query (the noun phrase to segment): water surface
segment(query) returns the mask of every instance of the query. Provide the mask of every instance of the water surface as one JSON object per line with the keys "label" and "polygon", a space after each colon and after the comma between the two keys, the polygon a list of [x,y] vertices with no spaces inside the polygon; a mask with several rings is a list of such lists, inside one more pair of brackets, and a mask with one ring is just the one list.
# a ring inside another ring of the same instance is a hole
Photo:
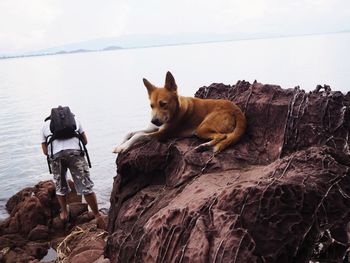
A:
{"label": "water surface", "polygon": [[53,178],[48,172],[45,156],[41,154],[40,141],[40,131],[44,118],[49,115],[50,109],[58,105],[69,106],[81,121],[89,138],[88,147],[93,166],[91,173],[100,207],[108,208],[111,189],[116,168],[115,163],[115,155],[111,153],[113,148],[128,131],[146,127],[150,114],[147,93],[141,79],[145,77],[156,85],[163,85],[166,71],[170,70],[176,79],[181,95],[192,96],[199,87],[216,82],[235,84],[238,80],[257,81],[264,83],[277,84],[285,88],[292,88],[298,85],[304,90],[313,90],[317,84],[329,84],[333,90],[349,91],[350,71],[350,33],[339,34],[239,41],[194,45],[121,50],[102,52],[3,60],[0,61],[0,219],[7,216],[4,207],[7,199],[26,186],[32,186],[41,180],[47,180]]}

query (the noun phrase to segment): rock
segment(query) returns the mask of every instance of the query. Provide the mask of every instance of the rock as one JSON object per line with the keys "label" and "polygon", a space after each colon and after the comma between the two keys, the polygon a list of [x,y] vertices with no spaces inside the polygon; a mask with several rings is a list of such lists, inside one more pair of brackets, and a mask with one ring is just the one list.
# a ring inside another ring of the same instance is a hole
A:
{"label": "rock", "polygon": [[27,254],[35,259],[41,258],[45,256],[47,253],[49,247],[49,243],[47,242],[40,243],[36,242],[28,242],[25,247],[26,254]]}
{"label": "rock", "polygon": [[[50,243],[61,242],[65,235],[71,236],[71,230],[78,224],[86,223],[90,225],[88,233],[75,243],[70,243],[69,255],[71,251],[75,251],[74,248],[80,245],[90,243],[95,247],[89,247],[85,246],[85,249],[80,249],[81,254],[86,250],[99,249],[100,253],[94,260],[102,255],[105,242],[104,238],[105,234],[101,230],[97,230],[97,224],[94,220],[93,214],[87,212],[87,205],[80,203],[70,203],[70,209],[73,220],[69,223],[64,223],[59,217],[59,206],[55,192],[55,184],[51,181],[45,181],[39,183],[33,187],[25,188],[9,199],[7,204],[7,208],[10,213],[9,218],[0,223],[0,259],[4,262],[37,262],[44,257],[47,253]],[[70,201],[79,199],[74,194],[74,188],[70,197]],[[91,240],[98,240],[96,242]],[[87,255],[88,253],[82,254]]]}
{"label": "rock", "polygon": [[29,187],[22,190],[15,195],[10,198],[7,202],[6,204],[6,208],[9,214],[10,213],[11,213],[16,206],[20,203],[26,198],[32,196],[33,192],[34,192],[34,188],[30,187]]}
{"label": "rock", "polygon": [[96,222],[97,228],[101,229],[102,230],[107,230],[107,226],[108,216],[101,214],[101,216],[96,218],[95,220]]}
{"label": "rock", "polygon": [[59,231],[63,232],[65,229],[66,225],[60,218],[58,214],[56,217],[51,220],[51,230],[54,231]]}
{"label": "rock", "polygon": [[103,250],[90,249],[84,251],[79,254],[75,255],[71,260],[70,262],[75,263],[91,263],[95,262],[98,258],[100,258],[103,253]]}
{"label": "rock", "polygon": [[104,258],[104,256],[102,255],[95,261],[93,262],[96,263],[110,263],[110,260],[108,258]]}
{"label": "rock", "polygon": [[0,250],[8,247],[10,248],[14,248],[17,246],[21,247],[25,245],[27,241],[26,240],[25,238],[18,234],[7,234],[9,235],[4,235],[0,236]]}
{"label": "rock", "polygon": [[27,188],[19,192],[9,200],[7,204],[10,214],[9,219],[5,220],[3,224],[0,225],[0,233],[8,234],[11,233],[19,233],[23,235],[28,235],[31,230],[35,228],[38,224],[43,225],[47,225],[53,215],[57,214],[59,210],[58,203],[55,194],[54,185],[52,181],[38,183],[34,188]]}
{"label": "rock", "polygon": [[350,117],[350,94],[345,95],[328,89],[307,93],[297,88],[284,90],[278,86],[240,81],[234,86],[216,84],[201,88],[195,95],[202,98],[227,98],[238,104],[246,114],[248,125],[246,133],[239,143],[216,155],[212,151],[198,152],[192,150],[202,142],[198,138],[172,139],[162,143],[153,140],[136,144],[128,151],[117,156],[117,175],[114,180],[108,226],[109,235],[105,255],[113,262],[305,262],[313,261],[340,262],[345,255],[347,247],[347,226],[350,216],[350,158],[349,139]]}
{"label": "rock", "polygon": [[[45,208],[53,206],[55,209],[54,211],[56,211],[58,204],[57,197],[56,199],[55,187],[54,183],[51,181],[43,181],[45,182],[41,182],[34,187],[34,195],[38,198],[40,202]],[[52,214],[50,213],[47,215],[49,216]],[[48,211],[48,212],[52,212],[53,211]]]}
{"label": "rock", "polygon": [[6,253],[4,257],[4,262],[9,263],[26,263],[35,259],[34,257],[27,254],[26,251],[20,248],[16,248],[13,250],[11,250]]}
{"label": "rock", "polygon": [[38,225],[33,229],[32,229],[28,236],[28,240],[33,240],[31,241],[40,240],[48,240],[49,238],[49,230],[48,226],[42,225]]}
{"label": "rock", "polygon": [[22,233],[20,234],[26,235],[34,228],[39,224],[47,224],[47,219],[45,215],[44,209],[37,197],[33,196],[28,198],[23,201],[23,206],[17,206],[16,209],[12,211],[13,217],[11,217],[10,226],[9,230],[15,232]]}
{"label": "rock", "polygon": [[88,205],[85,203],[78,202],[74,202],[69,204],[69,209],[71,217],[74,220],[80,215],[88,211]]}
{"label": "rock", "polygon": [[77,225],[89,222],[93,220],[94,220],[95,217],[94,216],[92,212],[86,212],[80,215],[76,218],[75,222]]}
{"label": "rock", "polygon": [[105,239],[107,234],[104,230],[97,229],[96,224],[92,223],[88,223],[82,225],[77,228],[73,229],[69,234],[63,241],[59,243],[57,247],[58,255],[67,255],[63,258],[59,258],[58,261],[61,262],[83,262],[87,263],[96,261],[103,255],[105,243]]}
{"label": "rock", "polygon": [[[5,245],[10,249],[3,256],[5,262],[27,262],[31,260],[39,259],[47,253],[48,245],[47,239],[48,240],[50,236],[49,226],[52,221],[52,216],[58,213],[58,203],[55,196],[55,189],[52,180],[39,183],[33,187],[29,187],[24,189],[9,199],[6,206],[10,214],[10,217],[0,224],[0,249],[6,249]],[[42,243],[39,239],[47,242]],[[30,240],[36,241],[37,242],[30,242]]]}

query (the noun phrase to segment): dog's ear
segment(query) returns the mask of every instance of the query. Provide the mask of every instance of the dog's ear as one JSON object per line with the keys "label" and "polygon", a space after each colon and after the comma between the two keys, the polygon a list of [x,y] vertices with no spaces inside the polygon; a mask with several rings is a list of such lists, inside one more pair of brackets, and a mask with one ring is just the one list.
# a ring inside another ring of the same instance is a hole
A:
{"label": "dog's ear", "polygon": [[174,78],[172,74],[168,71],[166,75],[165,85],[164,87],[169,90],[172,91],[176,91],[177,89],[177,85]]}
{"label": "dog's ear", "polygon": [[143,82],[145,86],[147,89],[149,95],[149,97],[155,88],[156,90],[156,87],[147,80],[148,79],[143,78]]}

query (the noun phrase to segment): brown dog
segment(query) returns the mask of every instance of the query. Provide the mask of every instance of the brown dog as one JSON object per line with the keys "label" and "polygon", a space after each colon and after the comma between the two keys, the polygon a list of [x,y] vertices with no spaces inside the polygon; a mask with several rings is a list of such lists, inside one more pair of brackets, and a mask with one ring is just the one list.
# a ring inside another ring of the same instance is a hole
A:
{"label": "brown dog", "polygon": [[202,99],[190,97],[182,97],[177,94],[177,86],[174,78],[169,71],[166,75],[165,86],[162,88],[157,88],[147,80],[143,79],[144,84],[147,88],[152,112],[152,126],[148,129],[128,134],[121,145],[115,148],[113,152],[118,153],[125,151],[133,144],[137,141],[147,138],[155,138],[159,140],[163,140],[168,138],[196,136],[209,141],[196,147],[196,150],[204,150],[213,147],[214,152],[220,152],[230,145],[238,141],[240,137],[244,134],[246,127],[246,120],[244,115],[238,106],[228,100],[214,99]]}

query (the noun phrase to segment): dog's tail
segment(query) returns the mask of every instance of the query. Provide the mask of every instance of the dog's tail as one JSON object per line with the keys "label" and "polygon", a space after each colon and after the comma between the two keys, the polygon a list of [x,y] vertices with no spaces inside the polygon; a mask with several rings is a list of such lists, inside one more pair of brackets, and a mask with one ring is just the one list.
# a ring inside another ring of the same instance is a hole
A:
{"label": "dog's tail", "polygon": [[229,146],[237,142],[242,136],[245,132],[247,124],[245,116],[243,112],[238,108],[234,113],[234,117],[236,121],[236,125],[234,130],[230,133],[228,133],[226,138],[218,143],[214,146],[214,152],[219,152],[223,150]]}

